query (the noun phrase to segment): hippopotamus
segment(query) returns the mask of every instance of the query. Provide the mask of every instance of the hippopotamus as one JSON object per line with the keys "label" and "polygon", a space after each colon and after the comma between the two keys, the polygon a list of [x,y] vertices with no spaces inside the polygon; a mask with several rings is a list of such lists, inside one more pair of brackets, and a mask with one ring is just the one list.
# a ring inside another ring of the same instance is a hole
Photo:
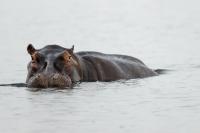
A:
{"label": "hippopotamus", "polygon": [[155,76],[159,74],[154,70],[149,68],[140,60],[131,56],[115,54],[106,54],[92,51],[74,52],[74,45],[70,48],[66,48],[58,45],[48,45],[40,49],[35,49],[33,45],[29,43],[27,50],[31,57],[31,61],[28,64],[28,72],[26,81],[27,87],[32,88],[47,88],[51,87],[62,88],[66,88],[70,87],[74,84],[80,82],[86,82],[105,81],[103,82],[114,81],[124,79],[144,78],[146,77]]}

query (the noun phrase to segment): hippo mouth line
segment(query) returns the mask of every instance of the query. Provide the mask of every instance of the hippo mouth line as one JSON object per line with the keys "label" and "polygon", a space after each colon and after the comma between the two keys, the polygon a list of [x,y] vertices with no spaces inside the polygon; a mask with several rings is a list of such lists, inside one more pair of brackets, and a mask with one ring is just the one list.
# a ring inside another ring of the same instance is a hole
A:
{"label": "hippo mouth line", "polygon": [[55,74],[53,74],[49,76],[47,76],[44,74],[37,74],[31,77],[27,82],[27,87],[32,88],[68,88],[72,86],[72,82],[70,77],[68,75],[64,75],[57,73]]}

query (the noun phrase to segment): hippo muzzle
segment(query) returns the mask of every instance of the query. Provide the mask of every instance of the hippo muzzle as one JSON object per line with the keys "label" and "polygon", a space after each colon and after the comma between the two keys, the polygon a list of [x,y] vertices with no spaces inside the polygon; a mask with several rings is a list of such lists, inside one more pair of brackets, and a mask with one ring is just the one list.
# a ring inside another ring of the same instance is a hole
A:
{"label": "hippo muzzle", "polygon": [[72,82],[69,76],[68,75],[64,75],[57,73],[53,74],[52,74],[48,76],[49,75],[41,74],[37,74],[31,77],[27,82],[27,86],[30,88],[53,88],[51,87],[58,88],[68,88],[72,86]]}

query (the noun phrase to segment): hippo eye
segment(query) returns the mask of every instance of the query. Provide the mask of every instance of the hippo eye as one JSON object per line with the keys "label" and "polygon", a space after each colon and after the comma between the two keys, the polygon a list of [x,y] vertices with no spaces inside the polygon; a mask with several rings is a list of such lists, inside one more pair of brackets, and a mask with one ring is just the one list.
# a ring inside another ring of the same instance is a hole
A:
{"label": "hippo eye", "polygon": [[34,64],[37,62],[34,60],[33,59],[31,63]]}
{"label": "hippo eye", "polygon": [[57,59],[60,61],[64,61],[64,57],[62,56],[61,56]]}
{"label": "hippo eye", "polygon": [[32,63],[40,63],[42,59],[42,57],[38,54],[36,54],[30,57],[32,57]]}
{"label": "hippo eye", "polygon": [[40,63],[44,60],[43,59],[41,56],[37,56],[36,58],[36,62],[39,63]]}

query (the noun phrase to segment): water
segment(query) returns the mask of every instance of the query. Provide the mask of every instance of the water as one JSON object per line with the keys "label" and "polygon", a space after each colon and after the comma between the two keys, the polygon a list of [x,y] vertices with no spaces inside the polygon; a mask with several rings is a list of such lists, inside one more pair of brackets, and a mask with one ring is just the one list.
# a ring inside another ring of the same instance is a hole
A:
{"label": "water", "polygon": [[16,1],[6,0],[0,0],[0,33],[1,37],[0,42],[0,59],[1,63],[0,68],[0,83],[9,83],[24,82],[27,74],[26,65],[30,58],[26,51],[27,44],[32,42],[35,47],[40,48],[47,44],[60,44],[66,47],[71,47],[74,43],[75,47],[75,51],[92,50],[107,53],[124,54],[133,56],[138,58],[145,62],[150,68],[163,68],[173,70],[166,74],[151,78],[105,83],[101,82],[87,83],[81,83],[71,90],[61,90],[57,91],[49,89],[37,92],[31,92],[26,88],[0,87],[0,132],[5,133],[42,133],[46,132],[53,133],[62,133],[66,132],[81,133],[131,133],[135,132],[140,133],[175,133],[179,132],[184,133],[200,133],[200,85],[199,81],[200,69],[200,56],[199,52],[200,46],[200,15],[199,1],[195,0],[186,1],[184,0],[125,0],[121,1],[111,0],[103,0],[99,1],[95,0],[60,0],[56,1],[38,0],[31,1],[27,0]]}

